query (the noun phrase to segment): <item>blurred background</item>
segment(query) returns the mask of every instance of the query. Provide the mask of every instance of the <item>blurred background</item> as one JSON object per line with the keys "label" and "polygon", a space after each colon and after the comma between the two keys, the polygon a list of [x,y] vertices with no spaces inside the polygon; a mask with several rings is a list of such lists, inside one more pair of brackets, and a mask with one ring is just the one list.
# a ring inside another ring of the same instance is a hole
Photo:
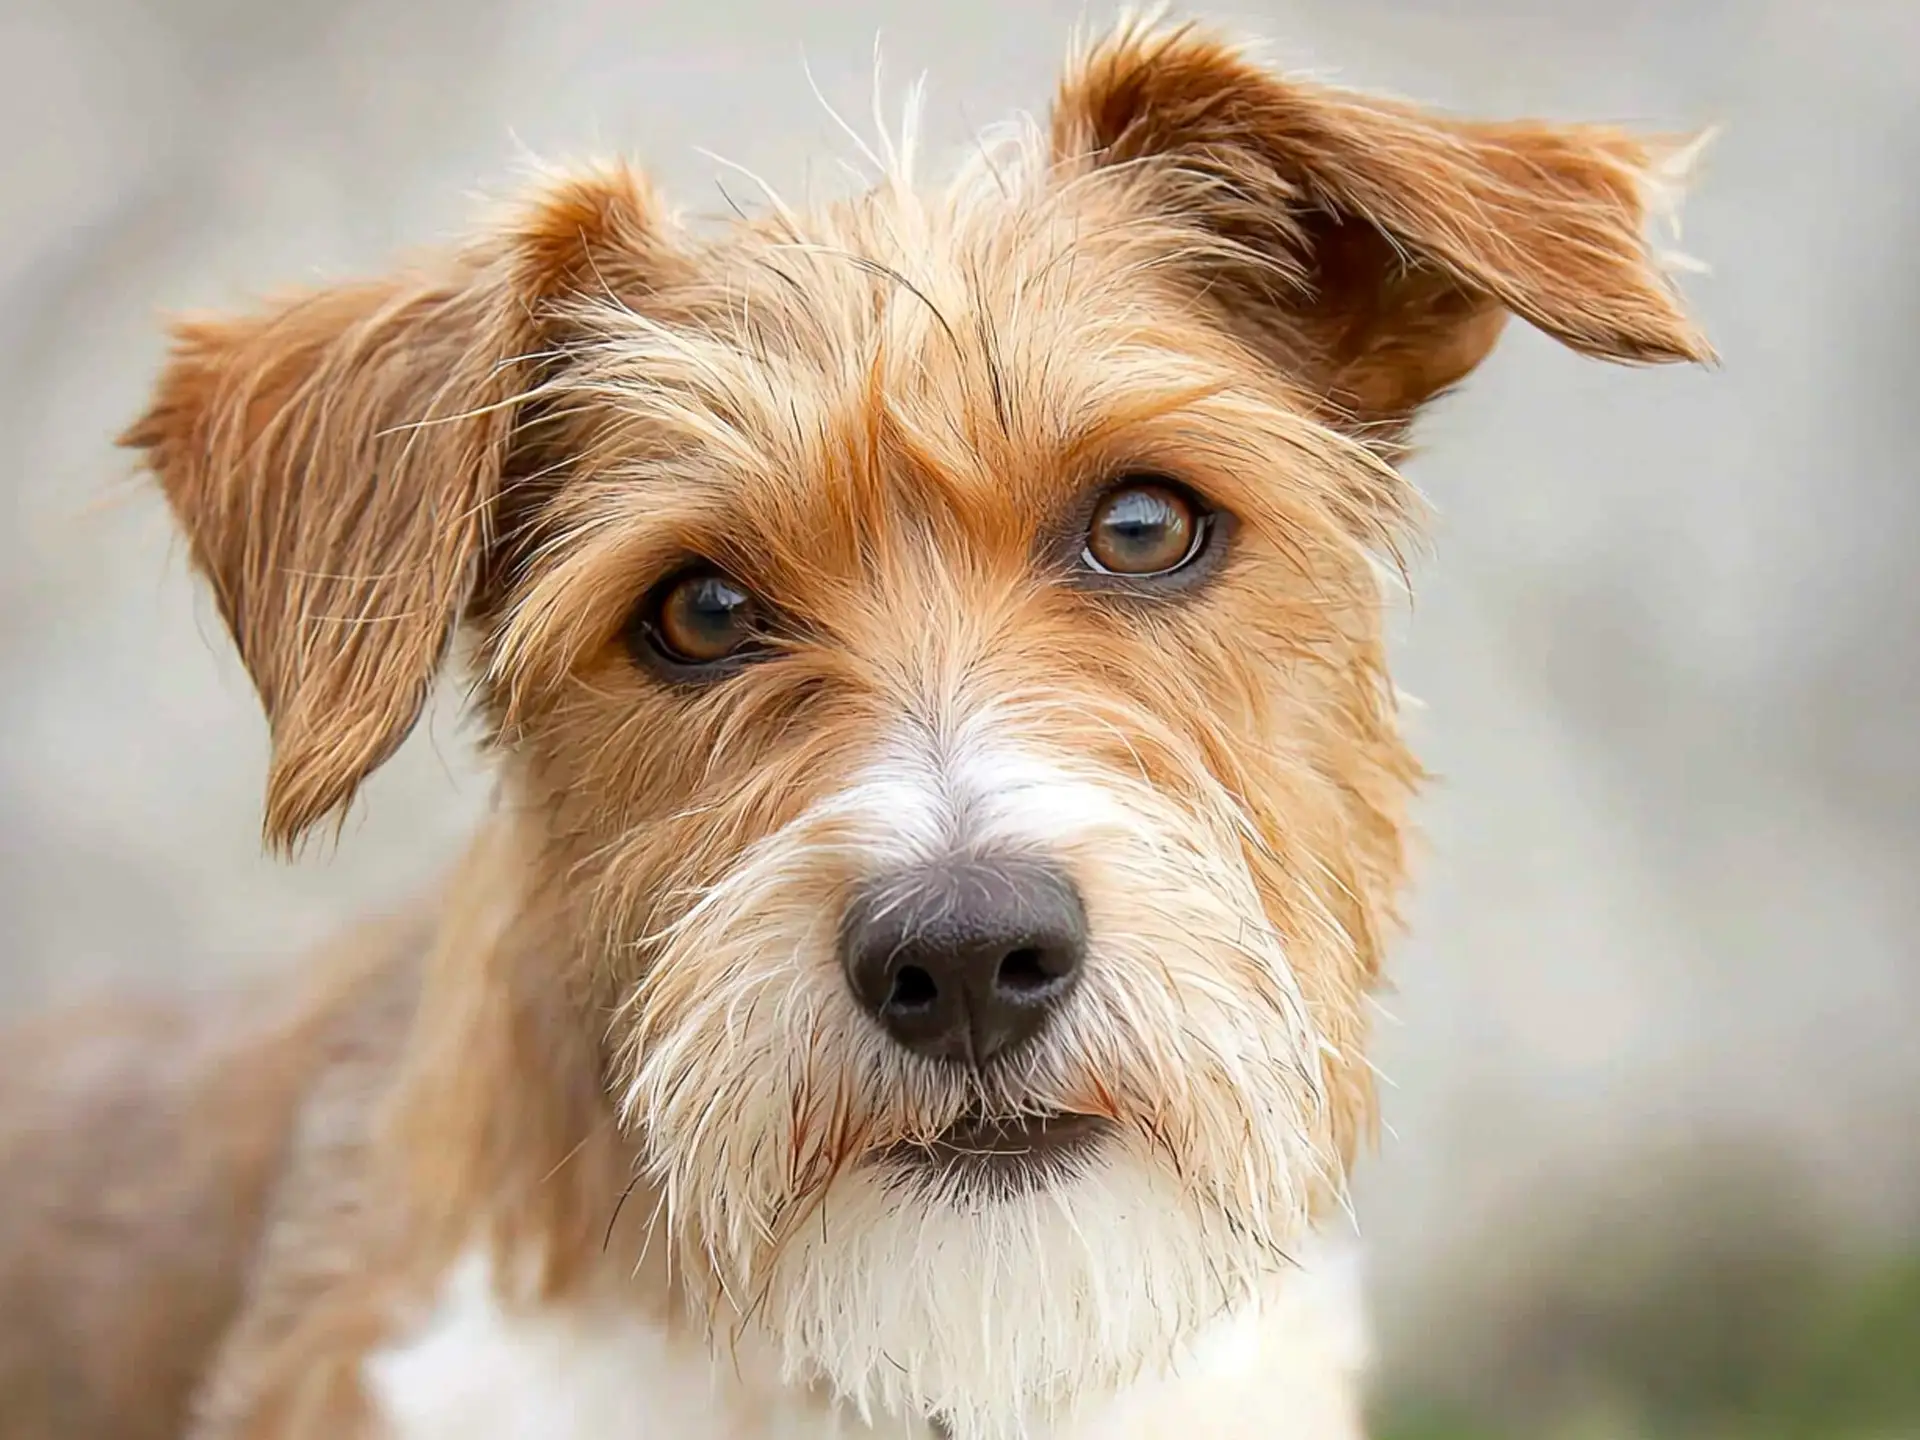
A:
{"label": "blurred background", "polygon": [[[1920,495],[1920,7],[1907,0],[1398,0],[1258,0],[1211,16],[1267,40],[1276,61],[1461,110],[1726,127],[1686,213],[1685,248],[1715,267],[1686,286],[1725,358],[1719,372],[1623,372],[1580,361],[1517,327],[1469,389],[1432,415],[1414,475],[1440,510],[1435,558],[1424,565],[1400,660],[1424,754],[1441,778],[1424,808],[1431,844],[1380,1050],[1391,1130],[1360,1184],[1381,1348],[1378,1407],[1386,1436],[1920,1436],[1920,587],[1912,575]],[[929,139],[954,146],[1015,108],[1041,109],[1080,6],[1029,0],[0,0],[0,455],[0,1017],[103,986],[204,985],[286,964],[349,914],[397,897],[432,876],[486,796],[455,715],[444,705],[361,800],[339,853],[280,868],[255,845],[266,741],[254,698],[154,499],[133,485],[109,438],[136,410],[159,357],[158,309],[232,305],[279,284],[379,268],[395,249],[451,236],[527,154],[634,153],[693,212],[725,210],[714,151],[792,190],[838,186],[849,149],[810,92],[805,66],[840,109],[865,116],[876,33],[897,88],[930,70]]]}

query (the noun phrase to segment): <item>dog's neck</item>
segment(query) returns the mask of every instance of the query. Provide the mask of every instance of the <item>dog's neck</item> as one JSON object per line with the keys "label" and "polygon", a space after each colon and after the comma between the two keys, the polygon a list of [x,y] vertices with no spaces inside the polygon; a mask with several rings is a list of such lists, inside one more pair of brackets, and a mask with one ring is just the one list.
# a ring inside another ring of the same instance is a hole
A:
{"label": "dog's neck", "polygon": [[433,941],[421,963],[418,998],[387,1114],[385,1139],[419,1233],[413,1238],[444,1261],[481,1244],[515,1274],[537,1276],[534,1291],[547,1299],[588,1281],[616,1255],[632,1256],[634,1216],[643,1222],[653,1210],[652,1200],[628,1196],[637,1158],[618,1126],[603,1083],[605,1063],[580,985],[583,958],[553,951],[554,926],[536,887],[524,839],[503,821],[483,828],[453,872],[441,896]]}

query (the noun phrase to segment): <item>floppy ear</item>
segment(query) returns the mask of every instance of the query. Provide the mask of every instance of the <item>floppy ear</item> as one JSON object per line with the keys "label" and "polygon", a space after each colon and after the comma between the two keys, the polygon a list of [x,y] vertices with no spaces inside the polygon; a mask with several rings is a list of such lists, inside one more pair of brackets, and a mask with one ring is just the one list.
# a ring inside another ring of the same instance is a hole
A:
{"label": "floppy ear", "polygon": [[269,845],[288,850],[314,823],[339,810],[410,732],[483,568],[509,470],[518,411],[543,374],[547,302],[633,274],[659,249],[651,199],[633,175],[615,168],[554,186],[489,240],[399,277],[290,297],[248,318],[183,321],[148,411],[121,437],[157,476],[259,693],[273,734],[264,828]]}
{"label": "floppy ear", "polygon": [[1272,76],[1219,40],[1187,26],[1158,32],[1129,25],[1098,45],[1066,75],[1051,119],[1054,162],[1068,176],[1102,169],[1165,219],[1193,228],[1202,239],[1184,254],[1234,325],[1322,398],[1331,416],[1392,434],[1426,398],[1463,378],[1488,353],[1509,310],[1578,351],[1622,362],[1706,361],[1712,351],[1686,317],[1642,236],[1649,214],[1672,205],[1690,148],[1607,128],[1527,122],[1487,125],[1442,118],[1403,104]]}

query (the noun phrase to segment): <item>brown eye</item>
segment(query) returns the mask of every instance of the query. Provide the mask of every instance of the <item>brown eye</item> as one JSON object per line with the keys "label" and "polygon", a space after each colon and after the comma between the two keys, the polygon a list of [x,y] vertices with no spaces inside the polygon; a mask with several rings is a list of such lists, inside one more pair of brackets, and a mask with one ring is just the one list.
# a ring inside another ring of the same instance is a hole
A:
{"label": "brown eye", "polygon": [[1172,573],[1196,557],[1205,544],[1208,517],[1191,497],[1173,485],[1148,479],[1123,482],[1102,499],[1092,515],[1083,558],[1096,571],[1119,576],[1145,577]]}
{"label": "brown eye", "polygon": [[759,608],[751,595],[723,573],[707,567],[684,572],[660,587],[645,608],[645,635],[661,658],[682,666],[711,666],[740,654],[761,637]]}

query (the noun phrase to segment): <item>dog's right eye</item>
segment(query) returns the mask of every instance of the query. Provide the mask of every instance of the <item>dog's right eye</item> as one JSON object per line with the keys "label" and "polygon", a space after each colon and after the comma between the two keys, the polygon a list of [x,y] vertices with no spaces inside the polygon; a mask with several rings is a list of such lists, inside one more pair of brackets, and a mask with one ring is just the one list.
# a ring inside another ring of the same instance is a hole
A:
{"label": "dog's right eye", "polygon": [[761,608],[750,593],[719,569],[702,565],[679,573],[655,588],[637,610],[637,636],[655,660],[676,671],[706,670],[744,657],[760,646],[763,636]]}

